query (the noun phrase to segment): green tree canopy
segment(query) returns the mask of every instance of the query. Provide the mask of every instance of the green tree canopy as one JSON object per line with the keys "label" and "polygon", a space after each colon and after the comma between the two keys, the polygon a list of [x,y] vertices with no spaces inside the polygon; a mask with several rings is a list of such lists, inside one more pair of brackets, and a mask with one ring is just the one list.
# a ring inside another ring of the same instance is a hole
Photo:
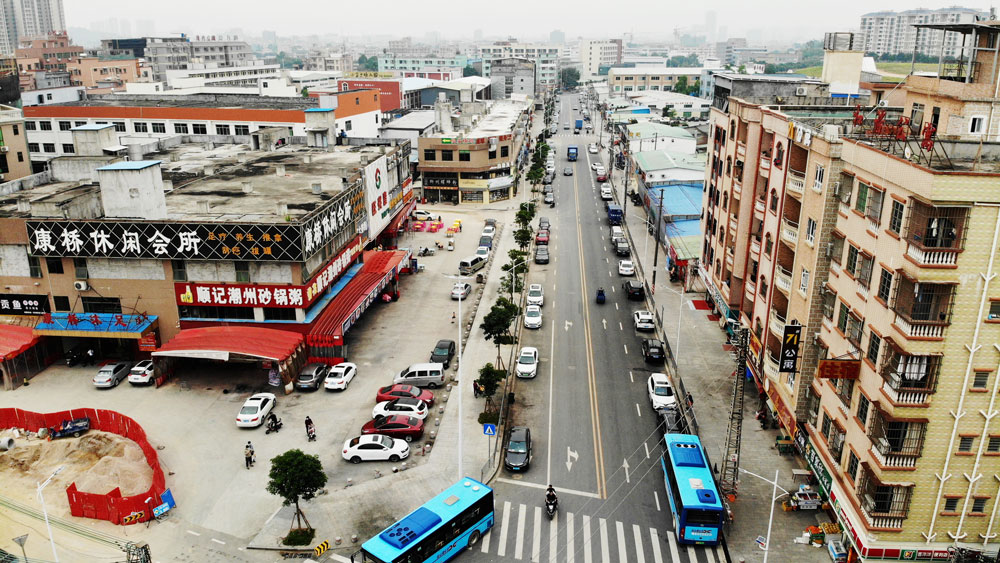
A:
{"label": "green tree canopy", "polygon": [[269,480],[266,489],[269,493],[281,497],[285,506],[295,504],[295,516],[293,520],[293,525],[298,524],[299,529],[303,527],[301,522],[305,521],[305,528],[312,528],[299,507],[299,500],[310,500],[315,497],[316,493],[326,485],[327,477],[323,470],[319,456],[306,454],[298,449],[292,449],[272,459],[269,474]]}
{"label": "green tree canopy", "polygon": [[564,89],[571,89],[575,88],[579,85],[580,75],[579,69],[571,68],[565,68],[560,71],[560,83]]}
{"label": "green tree canopy", "polygon": [[463,68],[463,77],[474,76],[481,76],[480,72],[476,70],[476,68],[471,65],[468,65]]}

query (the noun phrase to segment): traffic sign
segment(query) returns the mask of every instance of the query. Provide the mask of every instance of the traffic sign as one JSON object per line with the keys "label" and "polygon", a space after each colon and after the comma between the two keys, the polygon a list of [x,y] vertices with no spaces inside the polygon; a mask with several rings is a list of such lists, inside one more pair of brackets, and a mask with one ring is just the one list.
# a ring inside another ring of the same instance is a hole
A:
{"label": "traffic sign", "polygon": [[756,539],[756,542],[758,546],[761,550],[765,550],[767,549],[766,540],[764,536],[763,536],[758,535]]}
{"label": "traffic sign", "polygon": [[24,535],[13,538],[13,541],[23,548],[29,535],[25,534]]}
{"label": "traffic sign", "polygon": [[495,424],[483,423],[483,431],[485,435],[490,436],[497,436],[497,428]]}

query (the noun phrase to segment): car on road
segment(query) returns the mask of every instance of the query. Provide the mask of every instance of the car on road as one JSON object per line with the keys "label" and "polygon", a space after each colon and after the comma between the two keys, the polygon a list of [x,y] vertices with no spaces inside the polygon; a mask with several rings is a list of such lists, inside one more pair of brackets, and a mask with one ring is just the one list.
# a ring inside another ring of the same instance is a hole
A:
{"label": "car on road", "polygon": [[564,123],[563,126],[563,130],[569,130],[569,125],[568,123]]}
{"label": "car on road", "polygon": [[676,404],[670,407],[656,409],[656,420],[659,434],[663,434],[672,433],[688,433],[687,423]]}
{"label": "car on road", "polygon": [[544,185],[542,189],[543,194],[552,194],[554,190],[552,185]]}
{"label": "car on road", "polygon": [[554,195],[550,192],[548,192],[544,194],[543,202],[547,204],[551,204],[554,203]]}
{"label": "car on road", "polygon": [[397,462],[406,458],[411,454],[406,441],[382,435],[374,434],[372,435],[364,435],[348,439],[344,444],[342,457],[352,463],[359,463],[363,461],[384,461]]}
{"label": "car on road", "polygon": [[437,216],[425,210],[414,210],[410,215],[415,219],[421,221],[426,221],[434,219]]}
{"label": "car on road", "polygon": [[555,169],[555,164],[553,163],[547,163],[545,169],[546,173],[554,173]]}
{"label": "car on road", "polygon": [[588,146],[588,152],[591,154],[596,154],[599,152],[598,148],[596,144],[592,144]]}
{"label": "car on road", "polygon": [[484,225],[487,226],[491,226],[496,227],[498,221],[494,218],[486,218],[484,221]]}
{"label": "car on road", "polygon": [[599,168],[603,170],[603,165],[600,161],[595,161],[591,163],[591,169],[596,172]]}
{"label": "car on road", "polygon": [[461,300],[466,298],[471,292],[471,285],[468,283],[461,282],[454,284],[451,293],[451,299],[456,300]]}
{"label": "car on road", "polygon": [[525,328],[536,329],[541,328],[542,324],[542,313],[540,307],[536,305],[530,305],[525,308],[524,323]]}
{"label": "car on road", "polygon": [[404,397],[378,403],[373,409],[372,414],[372,419],[379,416],[404,415],[414,417],[419,419],[423,419],[427,417],[429,409],[425,403],[418,399]]}
{"label": "car on road", "polygon": [[543,178],[543,184],[547,185],[552,183],[554,180],[554,172],[546,172],[545,176]]}
{"label": "car on road", "polygon": [[424,430],[424,421],[420,419],[404,415],[393,415],[391,416],[380,416],[364,424],[361,430],[362,435],[379,434],[395,438],[403,439],[407,442],[418,440],[422,437]]}
{"label": "car on road", "polygon": [[599,175],[605,174],[606,170],[602,163],[598,162],[593,168],[595,172]]}
{"label": "car on road", "polygon": [[644,288],[641,282],[632,280],[632,281],[623,282],[622,287],[626,294],[628,300],[638,300],[640,301],[644,299]]}
{"label": "car on road", "polygon": [[530,284],[528,288],[527,297],[527,305],[533,305],[544,306],[544,291],[541,284]]}
{"label": "car on road", "polygon": [[535,242],[538,245],[547,245],[549,242],[549,231],[545,230],[540,230],[536,233]]}
{"label": "car on road", "polygon": [[517,377],[526,378],[533,378],[537,376],[538,356],[538,350],[534,347],[522,347],[516,365],[516,373]]}
{"label": "car on road", "polygon": [[563,175],[566,176],[572,176],[573,174],[573,168],[571,167],[565,167],[563,171]]}
{"label": "car on road", "polygon": [[655,330],[654,317],[651,312],[644,310],[634,312],[633,319],[635,330],[640,331],[651,331]]}
{"label": "car on road", "polygon": [[643,339],[641,347],[642,354],[646,362],[662,362],[665,358],[664,348],[662,342],[657,339]]}
{"label": "car on road", "polygon": [[627,241],[623,239],[620,239],[615,242],[615,253],[617,256],[626,257],[631,255],[631,251]]}
{"label": "car on road", "polygon": [[128,376],[129,383],[133,385],[147,385],[153,383],[154,369],[153,360],[142,360],[132,367]]}
{"label": "car on road", "polygon": [[244,403],[236,419],[236,423],[238,427],[258,427],[263,424],[266,416],[273,410],[276,405],[276,398],[274,394],[270,393],[257,393],[248,398]]}
{"label": "car on road", "polygon": [[376,403],[393,400],[397,398],[413,398],[418,399],[426,403],[429,407],[433,406],[434,400],[434,396],[432,392],[412,385],[404,384],[395,384],[386,386],[380,388],[376,395]]}
{"label": "car on road", "polygon": [[490,252],[490,248],[485,246],[481,246],[476,249],[475,256],[481,256],[489,260]]}
{"label": "car on road", "polygon": [[544,216],[539,217],[539,229],[542,230],[550,230],[550,222],[548,218]]}
{"label": "car on road", "polygon": [[652,373],[647,380],[647,393],[653,410],[674,406],[676,406],[676,397],[672,386],[666,374],[662,373]]}
{"label": "car on road", "polygon": [[454,340],[442,339],[437,342],[430,356],[429,362],[443,364],[445,369],[449,368],[450,362],[456,351],[456,344]]}
{"label": "car on road", "polygon": [[93,383],[95,387],[102,388],[108,388],[115,387],[122,381],[128,378],[132,364],[128,362],[115,362],[101,366],[93,378]]}
{"label": "car on road", "polygon": [[600,194],[603,201],[608,201],[613,199],[613,195],[612,190],[609,186],[604,185],[601,188]]}
{"label": "car on road", "polygon": [[322,363],[310,363],[303,367],[294,382],[294,388],[304,390],[306,389],[317,390],[322,382],[324,381],[329,370],[329,366]]}
{"label": "car on road", "polygon": [[496,233],[496,227],[494,226],[489,226],[489,225],[484,227],[481,233],[481,236],[487,236],[494,237]]}
{"label": "car on road", "polygon": [[547,246],[543,245],[541,246],[537,246],[535,251],[534,262],[537,264],[548,264],[550,259],[549,251]]}
{"label": "car on road", "polygon": [[608,178],[606,173],[604,172],[599,172],[598,174],[597,172],[596,180],[602,182],[607,181]]}
{"label": "car on road", "polygon": [[329,370],[324,383],[325,390],[345,390],[357,374],[358,370],[356,364],[348,362],[343,362],[333,367]]}
{"label": "car on road", "polygon": [[511,429],[507,447],[505,452],[504,463],[505,468],[511,471],[523,471],[528,469],[531,461],[531,440],[529,427],[516,426]]}
{"label": "car on road", "polygon": [[625,276],[631,276],[635,275],[635,269],[632,260],[620,260],[618,264],[618,271],[620,275]]}

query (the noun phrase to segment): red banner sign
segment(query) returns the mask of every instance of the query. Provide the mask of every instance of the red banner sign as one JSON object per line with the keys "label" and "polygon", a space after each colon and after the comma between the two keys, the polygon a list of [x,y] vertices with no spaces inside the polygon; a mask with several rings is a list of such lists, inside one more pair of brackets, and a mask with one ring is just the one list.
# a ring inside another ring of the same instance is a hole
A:
{"label": "red banner sign", "polygon": [[142,336],[139,340],[138,347],[140,351],[155,351],[158,347],[159,344],[158,339],[158,333],[154,331]]}
{"label": "red banner sign", "polygon": [[820,360],[817,369],[817,378],[840,379],[858,379],[861,369],[861,360],[837,359],[828,359],[824,360]]}
{"label": "red banner sign", "polygon": [[364,247],[356,237],[317,273],[309,285],[288,285],[180,282],[175,284],[176,301],[178,305],[185,306],[262,307],[269,308],[308,308],[343,272],[357,257]]}

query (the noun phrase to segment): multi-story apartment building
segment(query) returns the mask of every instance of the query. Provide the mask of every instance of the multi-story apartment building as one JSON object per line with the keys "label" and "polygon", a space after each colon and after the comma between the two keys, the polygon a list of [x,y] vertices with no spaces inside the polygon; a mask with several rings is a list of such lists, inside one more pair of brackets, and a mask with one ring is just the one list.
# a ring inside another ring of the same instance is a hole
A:
{"label": "multi-story apartment building", "polygon": [[349,53],[327,53],[326,52],[311,52],[306,62],[306,70],[330,71],[343,72],[350,72],[354,70],[354,57]]}
{"label": "multi-story apartment building", "polygon": [[25,37],[36,36],[44,36],[57,31],[66,31],[66,26],[63,5],[63,0],[0,0],[0,17],[2,21],[0,28],[0,53],[9,55],[14,53],[21,39]]}
{"label": "multi-story apartment building", "polygon": [[126,83],[138,80],[140,75],[140,59],[121,59],[103,60],[97,57],[79,57],[66,64],[70,75],[71,85],[89,88],[107,87],[122,88]]}
{"label": "multi-story apartment building", "polygon": [[378,56],[378,72],[406,71],[416,71],[431,67],[454,67],[463,68],[469,64],[469,57],[465,55],[438,56],[422,57],[399,56],[392,53]]}
{"label": "multi-story apartment building", "polygon": [[22,111],[14,107],[0,105],[0,182],[9,182],[32,174],[31,164]]}
{"label": "multi-story apartment building", "polygon": [[35,71],[67,71],[69,62],[75,60],[83,54],[84,48],[72,44],[66,32],[53,32],[45,36],[23,37],[20,41],[15,54],[17,59],[19,72],[24,89],[30,89],[31,73]]}
{"label": "multi-story apartment building", "polygon": [[126,56],[144,59],[150,70],[150,79],[157,82],[167,82],[167,70],[186,70],[192,68],[192,64],[199,65],[203,68],[210,67],[238,67],[249,66],[256,58],[249,44],[234,37],[218,36],[198,36],[193,38],[181,34],[177,36],[159,37],[148,37],[102,40],[101,48],[95,53],[108,58]]}
{"label": "multi-story apartment building", "polygon": [[607,68],[622,63],[623,47],[621,39],[611,39],[609,40],[584,40],[579,43],[579,54],[582,65],[582,75],[597,76],[602,68]]}
{"label": "multi-story apartment building", "polygon": [[483,73],[484,77],[490,77],[492,62],[498,59],[515,58],[527,58],[535,63],[536,92],[558,88],[560,64],[560,49],[558,45],[521,43],[513,40],[499,41],[489,45],[478,47],[479,56],[483,59]]}
{"label": "multi-story apartment building", "polygon": [[536,77],[536,65],[532,60],[524,58],[495,59],[491,64],[491,87],[493,99],[503,99],[510,98],[512,94],[519,94],[533,97],[535,91]]}
{"label": "multi-story apartment building", "polygon": [[[947,559],[948,548],[955,545],[995,553],[1000,473],[994,456],[1000,456],[1000,427],[993,416],[1000,393],[1000,351],[990,344],[1000,340],[1000,290],[994,282],[1000,251],[1000,148],[984,110],[1000,101],[994,95],[1000,77],[992,49],[1000,38],[1000,25],[976,26],[976,47],[970,54],[975,71],[906,79],[902,107],[862,106],[849,113],[825,95],[823,85],[763,83],[731,75],[717,75],[705,191],[701,274],[719,310],[750,330],[749,372],[766,400],[767,410],[797,442],[841,526],[853,561]],[[782,348],[786,333],[801,330],[800,346]],[[957,24],[944,30],[972,33],[974,28]]]}
{"label": "multi-story apartment building", "polygon": [[898,12],[892,11],[883,11],[868,13],[861,16],[860,30],[864,37],[864,51],[877,54],[918,53],[929,56],[955,57],[962,46],[962,34],[941,29],[923,28],[918,33],[917,24],[971,24],[979,20],[989,20],[989,14],[975,9],[954,6],[940,9],[915,9]]}
{"label": "multi-story apartment building", "polygon": [[616,93],[649,90],[672,90],[679,79],[684,76],[688,85],[694,85],[700,78],[702,71],[702,67],[667,67],[643,66],[631,68],[611,68],[608,73],[609,92]]}

